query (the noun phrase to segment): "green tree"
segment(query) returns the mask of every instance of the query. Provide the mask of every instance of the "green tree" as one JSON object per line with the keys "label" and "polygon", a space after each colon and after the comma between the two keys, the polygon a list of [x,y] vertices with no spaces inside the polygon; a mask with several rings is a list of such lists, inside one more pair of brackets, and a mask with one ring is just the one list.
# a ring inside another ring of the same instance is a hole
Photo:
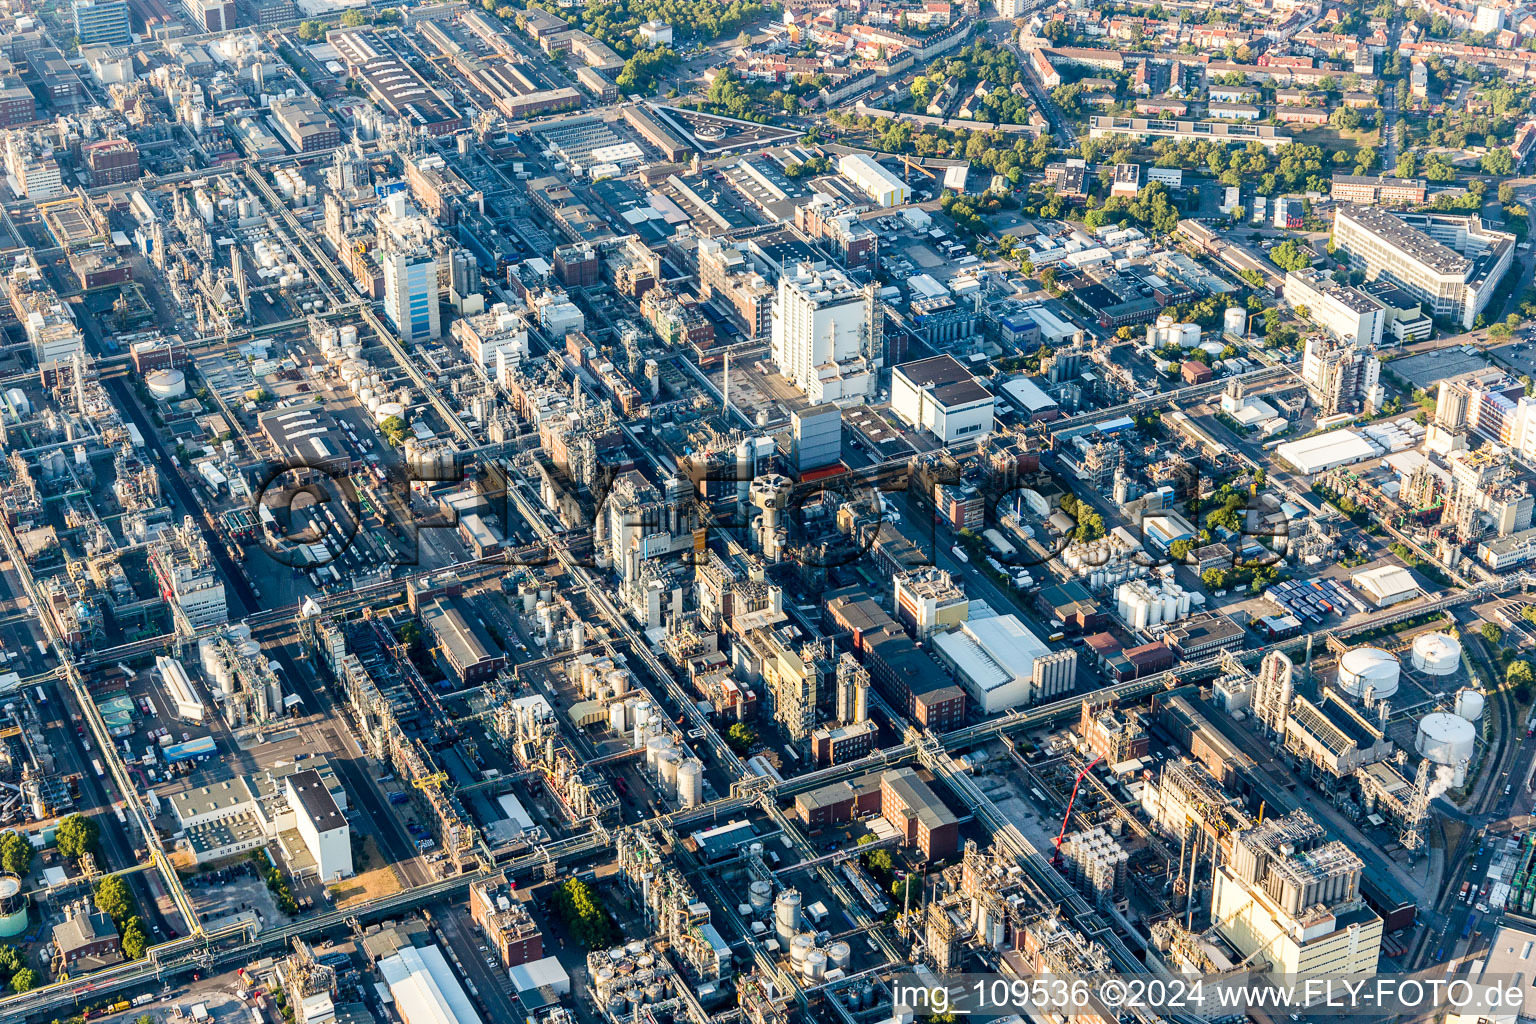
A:
{"label": "green tree", "polygon": [[322,22],[311,20],[301,21],[298,31],[298,34],[301,40],[310,41],[317,41],[325,37],[325,27]]}
{"label": "green tree", "polygon": [[893,859],[889,850],[882,848],[865,853],[862,857],[865,868],[882,877],[888,877],[894,869]]}
{"label": "green tree", "polygon": [[1270,250],[1269,258],[1278,266],[1287,271],[1298,271],[1311,266],[1311,260],[1294,239],[1288,239]]}
{"label": "green tree", "polygon": [[30,843],[15,831],[5,833],[0,840],[0,865],[6,872],[20,876],[26,874],[30,867],[33,857],[33,849]]}
{"label": "green tree", "polygon": [[26,966],[25,956],[14,946],[6,946],[0,946],[0,983],[7,981],[17,971]]}
{"label": "green tree", "polygon": [[123,929],[121,942],[124,956],[129,960],[137,960],[143,956],[148,946],[148,935],[142,918],[135,916],[130,919]]}
{"label": "green tree", "polygon": [[1226,570],[1219,568],[1212,568],[1204,571],[1201,576],[1203,584],[1212,589],[1221,589],[1226,585],[1227,574]]}
{"label": "green tree", "polygon": [[1479,630],[1481,634],[1489,643],[1497,645],[1502,641],[1503,637],[1502,629],[1496,623],[1484,621]]}
{"label": "green tree", "polygon": [[572,934],[588,949],[607,948],[615,942],[617,934],[612,922],[591,886],[575,878],[569,878],[557,889],[553,898],[555,911]]}
{"label": "green tree", "polygon": [[343,27],[357,27],[363,25],[366,20],[365,14],[361,10],[355,9],[348,9],[341,14],[340,22]]}
{"label": "green tree", "polygon": [[757,737],[754,731],[744,723],[736,722],[731,725],[726,736],[727,743],[739,754],[743,754],[750,750],[752,746],[756,741]]}
{"label": "green tree", "polygon": [[1500,146],[1491,150],[1482,157],[1480,165],[1483,172],[1492,175],[1509,175],[1514,171],[1513,159],[1507,147]]}
{"label": "green tree", "polygon": [[10,986],[13,992],[20,994],[29,991],[38,984],[36,973],[30,968],[24,967],[16,972],[10,979]]}
{"label": "green tree", "polygon": [[1512,685],[1517,686],[1530,685],[1533,681],[1533,674],[1530,662],[1520,659],[1510,663],[1506,672],[1506,681]]}
{"label": "green tree", "polygon": [[1187,560],[1194,545],[1193,541],[1189,539],[1182,539],[1174,542],[1169,549],[1169,554],[1175,562],[1183,562]]}
{"label": "green tree", "polygon": [[135,902],[127,885],[119,875],[107,875],[98,882],[95,891],[95,902],[98,909],[110,917],[120,925],[132,918],[136,909]]}
{"label": "green tree", "polygon": [[98,826],[90,819],[76,812],[61,820],[56,831],[56,846],[61,854],[68,857],[77,857],[91,851],[95,848],[99,832]]}
{"label": "green tree", "polygon": [[403,443],[406,435],[407,425],[402,417],[395,415],[388,416],[379,424],[379,428],[387,443],[393,446],[398,446]]}

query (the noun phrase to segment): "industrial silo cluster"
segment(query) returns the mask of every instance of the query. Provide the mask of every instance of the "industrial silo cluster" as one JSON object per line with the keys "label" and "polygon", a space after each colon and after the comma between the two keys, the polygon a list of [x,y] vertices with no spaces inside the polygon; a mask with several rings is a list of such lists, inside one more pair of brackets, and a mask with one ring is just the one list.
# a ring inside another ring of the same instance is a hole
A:
{"label": "industrial silo cluster", "polygon": [[1059,850],[1069,878],[1078,890],[1094,897],[1101,904],[1118,903],[1125,898],[1127,868],[1129,854],[1109,832],[1101,827],[1069,834],[1063,840]]}
{"label": "industrial silo cluster", "polygon": [[[830,933],[807,930],[802,895],[797,889],[784,889],[775,899],[772,894],[772,882],[757,879],[749,887],[748,902],[737,909],[754,918],[766,917],[771,909],[772,944],[788,955],[790,970],[811,984],[841,978],[848,969],[851,959],[851,948],[847,942],[832,940]],[[766,935],[770,927],[764,921],[756,920],[751,927],[755,935]]]}
{"label": "industrial silo cluster", "polygon": [[1121,619],[1134,628],[1139,630],[1162,624],[1171,624],[1189,616],[1193,608],[1204,605],[1204,594],[1188,590],[1170,581],[1159,584],[1145,580],[1132,580],[1117,587],[1115,592],[1117,612]]}
{"label": "industrial silo cluster", "polygon": [[[675,799],[684,810],[702,804],[702,762],[689,754],[673,731],[672,725],[650,700],[638,696],[615,701],[609,705],[609,723],[616,733],[631,736],[631,749],[645,749],[646,771],[654,778],[665,795]],[[612,685],[620,685],[617,676],[612,676]]]}
{"label": "industrial silo cluster", "polygon": [[1124,581],[1147,575],[1150,566],[1136,556],[1143,548],[1135,537],[1122,528],[1117,528],[1101,538],[1088,542],[1073,542],[1061,551],[1060,561],[1092,588],[1102,590]]}
{"label": "industrial silo cluster", "polygon": [[409,406],[409,392],[404,390],[392,395],[381,376],[371,364],[362,358],[363,349],[355,325],[342,325],[338,327],[327,327],[320,331],[318,339],[321,354],[340,380],[358,399],[376,423],[382,423],[391,417],[404,417]]}
{"label": "industrial silo cluster", "polygon": [[644,941],[632,941],[628,945],[588,954],[587,966],[599,1004],[616,1020],[638,1014],[642,1007],[658,1008],[678,1000],[681,981],[665,957],[652,952]]}

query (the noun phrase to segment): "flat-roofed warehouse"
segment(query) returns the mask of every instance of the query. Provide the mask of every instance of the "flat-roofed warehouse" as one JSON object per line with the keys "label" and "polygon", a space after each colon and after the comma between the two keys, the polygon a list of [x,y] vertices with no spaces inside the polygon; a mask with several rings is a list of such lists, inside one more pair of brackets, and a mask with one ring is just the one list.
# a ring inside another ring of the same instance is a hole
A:
{"label": "flat-roofed warehouse", "polygon": [[334,415],[324,407],[316,405],[300,408],[269,409],[258,416],[258,427],[277,451],[279,464],[292,468],[307,467],[335,475],[349,473],[354,466],[346,438]]}
{"label": "flat-roofed warehouse", "polygon": [[370,29],[348,29],[328,32],[327,39],[346,63],[350,76],[362,82],[370,98],[387,112],[435,136],[452,134],[464,127],[464,119],[413,69],[402,60]]}

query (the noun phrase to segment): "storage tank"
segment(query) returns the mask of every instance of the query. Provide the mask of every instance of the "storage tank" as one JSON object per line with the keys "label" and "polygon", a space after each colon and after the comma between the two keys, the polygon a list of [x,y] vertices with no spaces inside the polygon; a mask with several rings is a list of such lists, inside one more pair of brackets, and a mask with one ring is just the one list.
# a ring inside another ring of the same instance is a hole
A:
{"label": "storage tank", "polygon": [[606,675],[606,680],[612,689],[615,695],[623,695],[629,691],[629,671],[616,668],[609,671]]}
{"label": "storage tank", "polygon": [[28,923],[28,898],[22,889],[21,879],[13,874],[0,875],[0,938],[11,938],[21,934],[26,930]]}
{"label": "storage tank", "polygon": [[1223,315],[1223,332],[1241,336],[1245,335],[1246,319],[1246,314],[1243,308],[1237,306],[1227,307]]}
{"label": "storage tank", "polygon": [[676,794],[679,768],[681,757],[676,750],[667,750],[662,753],[659,760],[660,779],[663,789],[669,794]]}
{"label": "storage tank", "polygon": [[342,364],[340,372],[341,379],[348,384],[357,379],[362,372],[359,364],[354,361],[349,361]]}
{"label": "storage tank", "polygon": [[185,374],[181,370],[170,368],[155,371],[146,376],[146,385],[154,398],[163,401],[181,397],[186,394]]}
{"label": "storage tank", "polygon": [[815,949],[815,937],[808,933],[801,933],[793,936],[789,945],[789,952],[791,964],[796,970],[803,970],[808,957]]}
{"label": "storage tank", "polygon": [[1340,660],[1338,682],[1341,689],[1348,695],[1357,699],[1363,697],[1369,688],[1375,701],[1385,699],[1395,694],[1399,688],[1400,666],[1397,658],[1385,651],[1375,647],[1363,646],[1347,651]]}
{"label": "storage tank", "polygon": [[760,915],[767,911],[772,902],[772,884],[764,880],[758,880],[751,883],[749,887],[749,902],[753,913]]}
{"label": "storage tank", "polygon": [[1435,712],[1425,716],[1419,723],[1416,740],[1416,748],[1419,754],[1438,765],[1457,767],[1469,760],[1474,753],[1477,731],[1475,726],[1466,719],[1450,713]]}
{"label": "storage tank", "polygon": [[1442,632],[1429,632],[1421,635],[1414,640],[1411,650],[1411,663],[1415,669],[1428,675],[1440,676],[1454,674],[1461,666],[1461,645],[1456,638]]}
{"label": "storage tank", "polygon": [[646,761],[648,770],[654,773],[659,772],[661,759],[664,754],[672,750],[672,742],[669,737],[657,736],[646,741]]}
{"label": "storage tank", "polygon": [[1178,616],[1178,599],[1176,595],[1169,593],[1165,593],[1160,597],[1162,622],[1169,623],[1176,621]]}
{"label": "storage tank", "polygon": [[358,345],[358,331],[356,325],[345,324],[340,327],[339,334],[340,345],[345,349]]}
{"label": "storage tank", "polygon": [[797,889],[788,889],[778,895],[774,903],[775,923],[775,934],[782,946],[788,946],[791,939],[799,932],[801,921],[801,910],[802,898]]}
{"label": "storage tank", "polygon": [[826,975],[828,956],[822,949],[812,949],[805,958],[802,969],[803,975],[807,980],[816,981],[822,980]]}
{"label": "storage tank", "polygon": [[830,967],[847,971],[851,962],[851,947],[849,943],[842,941],[835,941],[828,946],[826,950]]}
{"label": "storage tank", "polygon": [[1470,687],[1465,687],[1457,692],[1455,703],[1455,711],[1456,715],[1470,722],[1477,722],[1481,717],[1484,709],[1485,701],[1484,695],[1479,691]]}
{"label": "storage tank", "polygon": [[372,412],[375,424],[380,424],[392,417],[404,417],[405,409],[403,405],[397,402],[381,402]]}
{"label": "storage tank", "polygon": [[626,731],[627,723],[627,705],[623,702],[612,703],[609,710],[610,724],[614,731],[621,735]]}
{"label": "storage tank", "polygon": [[677,789],[677,797],[680,806],[685,809],[699,806],[702,802],[702,763],[693,757],[682,763],[678,768]]}

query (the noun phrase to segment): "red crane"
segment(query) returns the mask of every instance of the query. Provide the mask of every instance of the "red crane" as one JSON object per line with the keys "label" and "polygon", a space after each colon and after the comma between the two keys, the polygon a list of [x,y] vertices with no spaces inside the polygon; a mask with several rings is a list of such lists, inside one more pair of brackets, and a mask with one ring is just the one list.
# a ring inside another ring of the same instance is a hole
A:
{"label": "red crane", "polygon": [[1059,865],[1061,861],[1060,848],[1069,824],[1071,812],[1082,780],[1093,767],[1102,760],[1102,756],[1097,756],[1077,774],[1072,792],[1063,817],[1061,829],[1054,841],[1055,851],[1053,858],[1053,863]]}

